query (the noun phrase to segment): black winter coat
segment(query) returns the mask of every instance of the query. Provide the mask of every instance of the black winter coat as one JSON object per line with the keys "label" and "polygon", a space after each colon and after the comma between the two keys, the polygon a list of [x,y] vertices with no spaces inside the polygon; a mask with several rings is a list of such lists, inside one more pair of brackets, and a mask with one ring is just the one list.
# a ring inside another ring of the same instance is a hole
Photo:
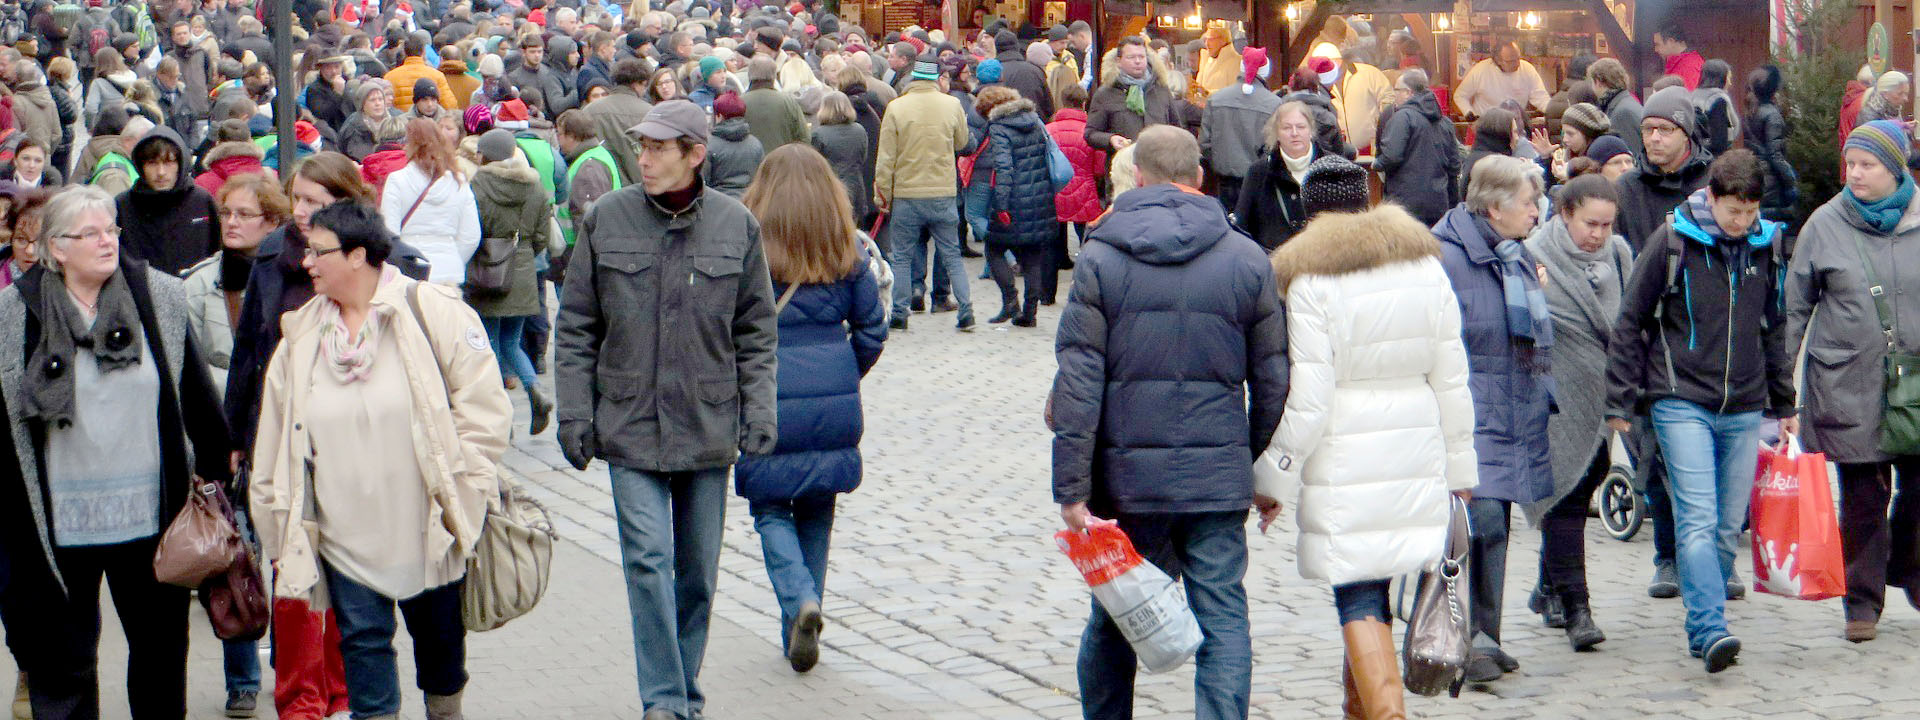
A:
{"label": "black winter coat", "polygon": [[1127,89],[1117,81],[1102,86],[1093,93],[1088,106],[1088,119],[1085,135],[1088,144],[1099,150],[1116,152],[1111,142],[1114,135],[1136,140],[1146,126],[1157,124],[1180,124],[1181,119],[1175,116],[1171,92],[1157,79],[1143,91],[1145,114],[1136,113],[1126,107]]}
{"label": "black winter coat", "polygon": [[1512,133],[1506,132],[1488,132],[1476,127],[1474,142],[1460,170],[1458,184],[1463,196],[1470,183],[1474,166],[1481,160],[1491,156],[1515,156]]}
{"label": "black winter coat", "polygon": [[711,187],[737,199],[741,198],[765,156],[765,151],[759,139],[751,134],[747,120],[737,117],[721,121],[713,129],[708,148],[708,155],[703,167],[704,181]]}
{"label": "black winter coat", "polygon": [[1696,152],[1676,173],[1667,174],[1649,165],[1643,156],[1636,169],[1628,171],[1615,182],[1620,199],[1614,231],[1628,241],[1637,256],[1647,248],[1649,240],[1666,221],[1667,215],[1696,190],[1706,185],[1709,161]]}
{"label": "black winter coat", "polygon": [[983,170],[990,172],[992,195],[989,208],[987,244],[1008,247],[1035,247],[1051,242],[1056,232],[1057,220],[1055,201],[1048,164],[1049,152],[1045,123],[1034,112],[1034,102],[1022,99],[998,105],[991,110],[985,168],[975,168],[976,175]]}
{"label": "black winter coat", "polygon": [[55,102],[56,110],[60,123],[59,147],[49,149],[50,155],[58,155],[63,151],[70,151],[74,138],[74,124],[79,118],[81,110],[81,103],[69,93],[64,85],[59,83],[47,83],[50,93]]}
{"label": "black winter coat", "polygon": [[864,218],[871,204],[871,165],[869,161],[871,151],[865,129],[854,123],[818,126],[810,137],[811,146],[825,157],[848,193],[855,219]]}
{"label": "black winter coat", "polygon": [[135,146],[134,156],[139,156],[141,146],[151,143],[171,143],[180,157],[177,179],[172,188],[162,191],[150,189],[144,177],[116,199],[117,221],[121,228],[121,248],[124,253],[166,273],[176,275],[219,250],[221,246],[221,230],[213,197],[194,183],[188,160],[192,156],[185,144],[172,129],[160,127],[153,130]]}
{"label": "black winter coat", "polygon": [[1050,395],[1054,499],[1059,503],[1088,502],[1093,513],[1176,513],[1246,511],[1253,496],[1252,460],[1268,446],[1288,394],[1286,318],[1274,272],[1260,248],[1230,227],[1217,199],[1163,183],[1121,194],[1109,215],[1097,222],[1076,263],[1071,292],[1062,314],[1055,346],[1059,369]]}
{"label": "black winter coat", "polygon": [[1317,132],[1315,142],[1317,153],[1336,154],[1351,160],[1357,158],[1357,150],[1351,146],[1340,128],[1338,115],[1329,97],[1321,93],[1300,91],[1291,93],[1281,98],[1283,103],[1299,101],[1307,105],[1311,110]]}
{"label": "black winter coat", "polygon": [[345,96],[335,90],[323,79],[317,78],[305,89],[305,99],[306,105],[316,118],[337,133],[342,130],[348,117],[354,112]]}
{"label": "black winter coat", "polygon": [[1746,148],[1754,152],[1766,173],[1766,188],[1763,209],[1790,211],[1797,201],[1797,175],[1786,155],[1788,125],[1779,107],[1771,102],[1756,107],[1745,120],[1742,130]]}
{"label": "black winter coat", "polygon": [[[1235,212],[1235,218],[1241,228],[1269,252],[1278,247],[1306,225],[1306,215],[1300,198],[1300,186],[1288,170],[1279,150],[1272,150],[1256,159],[1243,183]],[[1314,160],[1326,152],[1317,146],[1313,150]]]}
{"label": "black winter coat", "polygon": [[1387,200],[1400,204],[1413,216],[1430,227],[1438,222],[1448,209],[1459,202],[1462,194],[1458,181],[1461,159],[1452,123],[1441,113],[1437,97],[1430,90],[1397,107],[1383,126],[1374,167],[1385,175],[1384,195]]}
{"label": "black winter coat", "polygon": [[1053,111],[1051,94],[1046,83],[1044,70],[1025,59],[1024,53],[1017,51],[1000,52],[995,58],[1002,64],[1002,84],[1019,92],[1022,97],[1034,103],[1042,117],[1051,117]]}

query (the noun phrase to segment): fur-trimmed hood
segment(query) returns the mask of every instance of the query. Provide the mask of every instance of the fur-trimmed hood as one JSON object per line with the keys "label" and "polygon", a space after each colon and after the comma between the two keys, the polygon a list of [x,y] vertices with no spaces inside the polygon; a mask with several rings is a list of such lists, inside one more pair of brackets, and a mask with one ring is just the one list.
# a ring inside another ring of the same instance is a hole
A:
{"label": "fur-trimmed hood", "polygon": [[264,160],[266,151],[254,142],[246,141],[229,141],[217,144],[209,150],[204,162],[207,167],[211,167],[217,163],[231,157],[250,157],[257,161]]}
{"label": "fur-trimmed hood", "polygon": [[1283,296],[1294,278],[1305,275],[1341,275],[1442,254],[1440,245],[1426,226],[1396,204],[1382,204],[1370,210],[1358,213],[1326,213],[1317,217],[1271,255],[1271,262]]}
{"label": "fur-trimmed hood", "polygon": [[1011,101],[1002,103],[989,111],[989,121],[1001,120],[1025,112],[1038,112],[1034,101],[1024,98]]}
{"label": "fur-trimmed hood", "polygon": [[[1174,74],[1164,59],[1157,52],[1148,51],[1149,69],[1155,76],[1158,83],[1171,91],[1175,87]],[[1103,87],[1116,84],[1119,74],[1118,47],[1109,50],[1102,56],[1100,86]]]}

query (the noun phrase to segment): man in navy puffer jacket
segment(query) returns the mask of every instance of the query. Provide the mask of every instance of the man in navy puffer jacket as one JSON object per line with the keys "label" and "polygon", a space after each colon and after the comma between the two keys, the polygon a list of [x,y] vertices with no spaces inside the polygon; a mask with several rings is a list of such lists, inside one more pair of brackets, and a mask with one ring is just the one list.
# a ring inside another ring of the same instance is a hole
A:
{"label": "man in navy puffer jacket", "polygon": [[[1062,316],[1056,346],[1059,368],[1048,407],[1053,440],[1054,495],[1069,529],[1083,532],[1098,514],[1116,520],[1143,557],[1176,578],[1184,576],[1187,596],[1206,637],[1196,656],[1196,717],[1205,720],[1247,717],[1251,662],[1246,594],[1242,582],[1247,562],[1245,524],[1253,499],[1252,460],[1276,429],[1288,388],[1285,318],[1276,280],[1260,245],[1230,227],[1219,201],[1198,192],[1200,151],[1194,136],[1173,125],[1146,129],[1137,140],[1139,188],[1123,194],[1096,227],[1077,261],[1072,292]],[[1130,717],[1136,656],[1112,619],[1096,603],[1080,648],[1078,668],[1085,713],[1088,718]]]}

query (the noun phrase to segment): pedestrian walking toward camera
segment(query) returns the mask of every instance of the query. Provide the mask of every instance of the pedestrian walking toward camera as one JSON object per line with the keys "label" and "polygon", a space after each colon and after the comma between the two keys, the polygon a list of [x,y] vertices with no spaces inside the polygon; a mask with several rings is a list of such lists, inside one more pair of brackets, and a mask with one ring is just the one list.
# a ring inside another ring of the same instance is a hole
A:
{"label": "pedestrian walking toward camera", "polygon": [[1563,627],[1574,651],[1588,650],[1606,639],[1592,619],[1586,573],[1585,527],[1592,496],[1612,467],[1610,431],[1605,425],[1606,353],[1633,263],[1633,255],[1626,242],[1612,231],[1618,197],[1611,183],[1593,173],[1562,185],[1554,216],[1534,231],[1524,245],[1547,279],[1542,288],[1552,315],[1556,352],[1551,371],[1557,410],[1548,420],[1546,442],[1551,454],[1553,486],[1550,496],[1525,506],[1529,525],[1541,531],[1540,573],[1528,608],[1542,615],[1549,627]]}
{"label": "pedestrian walking toward camera", "polygon": [[[1451,514],[1449,492],[1468,497],[1476,483],[1473,404],[1459,308],[1440,259],[1441,247],[1425,225],[1394,204],[1366,210],[1365,175],[1354,168],[1357,198],[1330,208],[1311,203],[1316,219],[1272,256],[1272,267],[1286,299],[1291,384],[1279,428],[1254,466],[1262,532],[1291,504],[1301,533],[1296,550],[1301,576],[1331,583],[1346,648],[1343,667],[1345,717],[1378,720],[1405,718],[1404,698],[1392,635],[1388,593],[1390,579],[1429,567],[1444,552]],[[1321,162],[1348,162],[1332,155]]]}
{"label": "pedestrian walking toward camera", "polygon": [[1765,188],[1764,174],[1751,151],[1735,150],[1711,163],[1707,185],[1674,210],[1641,250],[1609,349],[1607,419],[1614,431],[1627,432],[1641,409],[1647,410],[1665,463],[1675,525],[1679,583],[1685,607],[1688,648],[1714,674],[1730,666],[1742,642],[1730,632],[1724,611],[1754,476],[1761,413],[1780,419],[1782,433],[1797,432],[1779,278],[1782,271],[1773,248],[1779,225],[1757,217]]}
{"label": "pedestrian walking toward camera", "polygon": [[1801,231],[1786,282],[1787,351],[1806,349],[1804,443],[1808,452],[1820,452],[1839,466],[1842,544],[1847,566],[1844,636],[1855,643],[1875,639],[1888,587],[1904,588],[1910,603],[1920,606],[1920,494],[1913,483],[1920,482],[1920,455],[1884,448],[1881,408],[1887,391],[1886,360],[1891,353],[1920,354],[1920,333],[1900,326],[1899,319],[1920,316],[1920,205],[1906,162],[1908,139],[1906,129],[1891,121],[1874,121],[1857,128],[1846,143],[1847,186],[1811,216]]}
{"label": "pedestrian walking toward camera", "polygon": [[[1267,447],[1286,400],[1285,320],[1275,279],[1259,246],[1230,226],[1218,201],[1195,190],[1201,181],[1198,141],[1176,126],[1152,126],[1137,141],[1139,187],[1118,198],[1113,211],[1098,222],[1077,263],[1072,291],[1061,319],[1056,347],[1059,368],[1049,401],[1049,425],[1054,432],[1053,493],[1068,529],[1079,532],[1098,522],[1117,522],[1144,558],[1184,583],[1189,601],[1205,635],[1195,660],[1196,717],[1205,720],[1246,719],[1251,688],[1251,646],[1244,578],[1247,560],[1245,522],[1253,501],[1253,450]],[[1136,653],[1096,600],[1079,650],[1078,675],[1085,718],[1103,719],[1132,717]],[[1146,355],[1125,350],[1145,347],[1161,348]]]}
{"label": "pedestrian walking toward camera", "polygon": [[[1532,258],[1521,243],[1534,229],[1543,183],[1537,165],[1505,154],[1485,157],[1470,170],[1465,203],[1449,211],[1433,230],[1442,244],[1442,259],[1462,310],[1463,334],[1469,356],[1476,417],[1475,438],[1480,481],[1469,504],[1471,532],[1472,652],[1465,670],[1467,682],[1488,683],[1520,667],[1501,647],[1501,622],[1511,504],[1536,502],[1551,492],[1552,480],[1546,433],[1551,404],[1553,323]],[[1505,111],[1488,110],[1489,117]]]}
{"label": "pedestrian walking toward camera", "polygon": [[583,471],[596,456],[609,462],[645,720],[690,720],[706,705],[697,677],[705,653],[723,529],[728,471],[741,454],[767,455],[776,449],[776,370],[777,312],[757,223],[744,205],[700,182],[710,124],[706,113],[690,101],[676,100],[654,106],[630,134],[638,137],[640,182],[604,195],[581,222],[555,329],[560,448],[571,465]]}
{"label": "pedestrian walking toward camera", "polygon": [[771,455],[743,455],[735,474],[738,493],[748,499],[769,575],[781,612],[781,642],[792,669],[808,672],[818,660],[828,554],[837,495],[857,489],[863,476],[859,445],[863,432],[859,382],[879,359],[887,333],[885,309],[847,196],[825,158],[809,147],[791,144],[776,149],[762,164],[744,200],[759,222],[774,285],[784,302],[776,302],[779,319],[779,414],[783,431]]}

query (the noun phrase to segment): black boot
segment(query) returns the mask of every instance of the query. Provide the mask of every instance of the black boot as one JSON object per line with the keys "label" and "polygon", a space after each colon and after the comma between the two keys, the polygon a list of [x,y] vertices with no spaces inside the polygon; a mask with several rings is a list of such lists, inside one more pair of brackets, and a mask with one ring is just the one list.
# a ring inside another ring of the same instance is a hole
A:
{"label": "black boot", "polygon": [[999,324],[1004,323],[1015,318],[1018,314],[1016,308],[1011,305],[1003,305],[1002,310],[995,316],[988,320],[989,324]]}
{"label": "black boot", "polygon": [[1571,647],[1575,652],[1584,652],[1592,650],[1595,646],[1605,641],[1606,637],[1593,621],[1587,593],[1583,591],[1567,591],[1558,598],[1565,607],[1565,631]]}
{"label": "black boot", "polygon": [[1568,615],[1561,596],[1546,585],[1537,585],[1528,602],[1529,610],[1540,615],[1545,626],[1551,628],[1568,628]]}

